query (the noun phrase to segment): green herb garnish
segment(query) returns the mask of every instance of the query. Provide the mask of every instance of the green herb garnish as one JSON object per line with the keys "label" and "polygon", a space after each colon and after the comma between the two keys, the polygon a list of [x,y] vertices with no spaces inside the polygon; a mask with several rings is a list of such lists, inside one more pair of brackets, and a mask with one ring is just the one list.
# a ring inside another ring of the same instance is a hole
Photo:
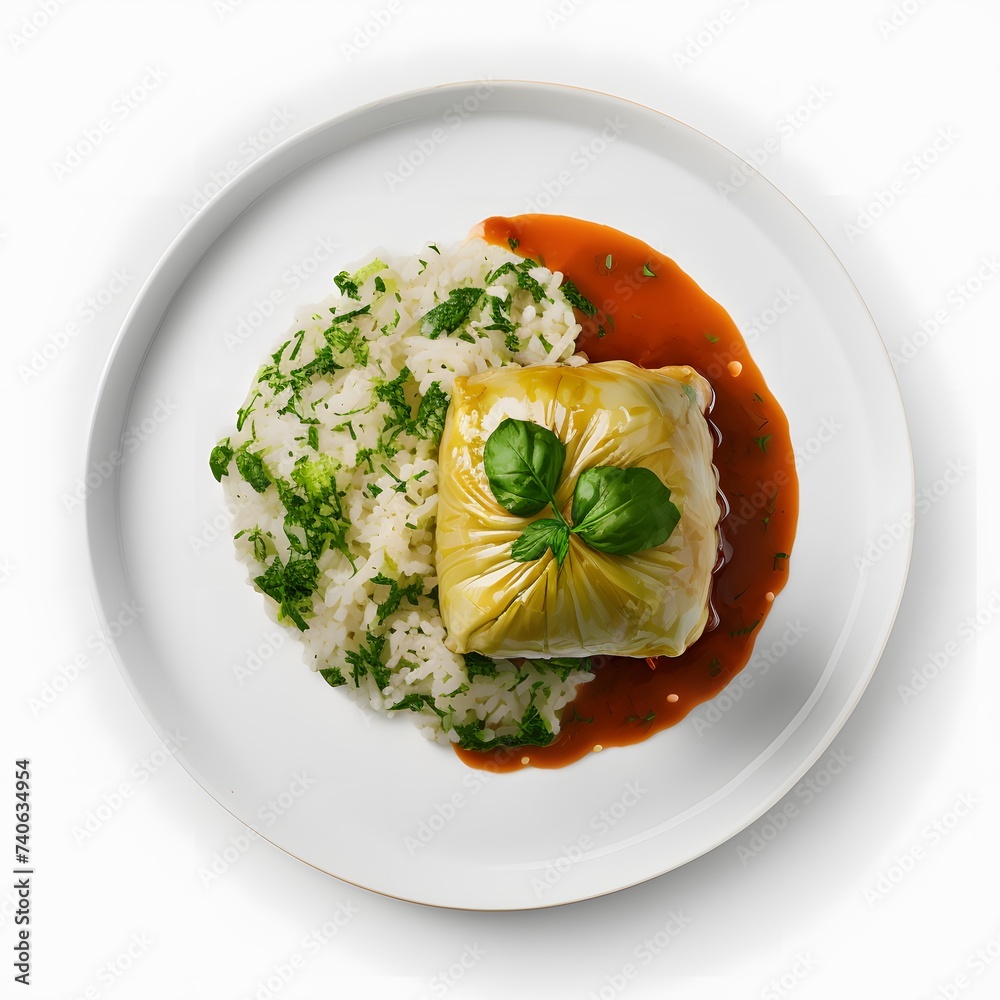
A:
{"label": "green herb garnish", "polygon": [[343,271],[334,277],[334,282],[338,289],[352,299],[356,300],[360,300],[360,293],[358,285],[347,271]]}
{"label": "green herb garnish", "polygon": [[574,491],[571,527],[556,507],[554,495],[565,461],[565,447],[552,431],[535,423],[506,418],[488,438],[484,450],[484,469],[494,498],[507,511],[519,517],[530,517],[551,506],[555,516],[531,522],[513,543],[510,556],[516,561],[533,561],[550,549],[560,566],[568,554],[570,534],[576,534],[590,547],[610,554],[625,555],[661,545],[671,535],[681,515],[670,499],[671,492],[650,469],[602,467],[586,470],[577,481]]}
{"label": "green herb garnish", "polygon": [[318,578],[318,567],[312,559],[290,559],[286,566],[279,557],[275,556],[274,560],[262,575],[253,580],[260,590],[279,604],[278,620],[289,617],[302,632],[309,628],[303,615],[312,613],[311,595],[315,589]]}
{"label": "green herb garnish", "polygon": [[227,437],[218,443],[212,450],[210,457],[210,468],[215,479],[220,482],[222,477],[228,474],[228,467],[234,452],[230,445],[230,438]]}
{"label": "green herb garnish", "polygon": [[566,448],[552,431],[535,423],[506,418],[487,439],[484,451],[484,466],[493,495],[504,509],[517,516],[525,517],[537,514],[554,501],[553,495],[565,460]]}
{"label": "green herb garnish", "polygon": [[237,469],[244,480],[258,493],[263,493],[271,482],[271,478],[262,460],[263,451],[251,453],[248,449],[248,444],[244,444],[235,452],[235,456]]}
{"label": "green herb garnish", "polygon": [[671,492],[651,470],[638,467],[626,469],[611,467],[587,469],[579,478],[574,493],[572,512],[575,533],[591,547],[608,554],[621,555],[630,554],[659,546],[671,535],[680,518],[680,513],[670,499]]}
{"label": "green herb garnish", "polygon": [[447,411],[451,399],[441,388],[439,382],[433,382],[421,400],[417,415],[412,421],[410,427],[410,432],[421,438],[438,443],[444,428]]}
{"label": "green herb garnish", "polygon": [[565,297],[570,304],[585,315],[591,317],[597,314],[598,310],[597,306],[583,295],[571,280],[565,279],[560,287]]}
{"label": "green herb garnish", "polygon": [[464,323],[483,294],[484,289],[464,287],[453,289],[449,294],[448,299],[432,308],[423,318],[422,333],[431,339],[435,339],[442,334],[452,333]]}
{"label": "green herb garnish", "polygon": [[388,617],[396,612],[404,598],[413,606],[417,606],[420,598],[423,594],[423,579],[417,575],[409,584],[402,584],[397,580],[380,573],[371,579],[376,585],[389,587],[389,594],[380,602],[376,602],[378,609],[378,620],[380,624]]}

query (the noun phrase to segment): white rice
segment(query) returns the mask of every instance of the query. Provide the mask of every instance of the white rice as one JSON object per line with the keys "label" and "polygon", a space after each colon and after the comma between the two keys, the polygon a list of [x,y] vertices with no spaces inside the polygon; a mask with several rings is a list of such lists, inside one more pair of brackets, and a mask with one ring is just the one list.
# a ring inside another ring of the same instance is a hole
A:
{"label": "white rice", "polygon": [[[562,289],[564,277],[478,239],[443,252],[431,244],[410,258],[375,260],[352,275],[338,274],[340,292],[296,314],[296,322],[257,376],[238,419],[238,427],[212,455],[227,470],[223,483],[236,512],[236,548],[274,618],[301,639],[309,665],[377,711],[403,708],[429,738],[479,747],[523,741],[527,730],[544,740],[559,730],[559,711],[572,699],[577,685],[592,678],[585,661],[471,661],[447,650],[437,603],[434,549],[438,474],[436,437],[419,404],[426,397],[440,419],[456,377],[506,365],[585,363],[573,350],[580,327]],[[484,289],[458,328],[433,338],[425,316],[455,289]],[[334,513],[339,498],[341,538],[322,540],[318,517]],[[392,581],[405,592],[393,609],[389,584],[374,579]],[[286,508],[305,512],[303,525],[290,524]],[[406,369],[411,377],[400,381],[405,400],[392,385]],[[357,310],[367,310],[344,322],[336,318]],[[518,269],[494,275],[508,261]]]}

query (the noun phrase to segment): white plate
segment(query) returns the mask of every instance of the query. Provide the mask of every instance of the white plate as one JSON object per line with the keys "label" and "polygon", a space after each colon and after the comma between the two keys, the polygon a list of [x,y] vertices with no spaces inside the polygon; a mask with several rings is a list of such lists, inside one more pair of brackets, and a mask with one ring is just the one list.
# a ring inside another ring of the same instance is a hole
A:
{"label": "white plate", "polygon": [[[301,860],[349,882],[407,900],[463,908],[531,908],[597,896],[671,870],[739,833],[795,785],[844,724],[873,672],[900,600],[908,563],[913,492],[909,444],[901,400],[882,342],[855,288],[828,246],[795,208],[739,158],[691,128],[644,107],[593,92],[525,82],[444,87],[384,101],[305,131],[246,169],[195,217],[159,263],[128,316],[105,373],[91,433],[87,515],[98,603],[126,680],[148,719],[196,780],[246,825]],[[209,474],[206,457],[239,406],[254,371],[285,331],[295,306],[322,299],[336,270],[380,246],[409,253],[427,241],[455,242],[482,217],[536,209],[589,218],[640,237],[673,257],[745,327],[777,299],[786,312],[756,338],[751,350],[788,415],[800,459],[801,515],[789,582],[757,640],[757,649],[785,655],[748,666],[754,685],[641,744],[592,756],[566,768],[493,776],[467,768],[448,750],[425,741],[406,720],[369,717],[300,662],[297,644],[275,632],[233,554],[220,490]],[[121,629],[122,608],[135,602],[142,610],[137,622]],[[858,569],[868,541],[877,540],[879,558]],[[735,172],[744,182],[727,196],[716,186]]]}

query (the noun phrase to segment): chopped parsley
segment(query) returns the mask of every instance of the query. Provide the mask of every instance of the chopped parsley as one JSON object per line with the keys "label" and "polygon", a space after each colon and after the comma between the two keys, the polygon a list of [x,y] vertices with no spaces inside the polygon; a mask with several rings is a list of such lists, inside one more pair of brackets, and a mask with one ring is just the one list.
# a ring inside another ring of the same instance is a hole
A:
{"label": "chopped parsley", "polygon": [[529,272],[533,269],[539,267],[539,263],[529,258],[525,258],[518,263],[507,261],[486,277],[487,284],[491,284],[499,277],[505,274],[513,274],[520,288],[529,292],[535,302],[539,302],[547,298],[544,287]]}
{"label": "chopped parsley", "polygon": [[334,277],[334,283],[341,292],[350,298],[356,300],[360,300],[360,293],[358,285],[347,271],[343,271]]}
{"label": "chopped parsley", "polygon": [[605,259],[605,267],[610,271],[613,265],[613,255],[609,253]]}
{"label": "chopped parsley", "polygon": [[447,410],[450,403],[450,397],[442,390],[439,382],[434,382],[430,386],[421,401],[416,418],[411,421],[409,429],[415,436],[438,443],[444,428]]}
{"label": "chopped parsley", "polygon": [[341,314],[336,314],[332,306],[329,311],[332,313],[331,322],[332,326],[342,325],[344,323],[361,315],[369,314],[371,306],[369,305]]}
{"label": "chopped parsley", "polygon": [[380,293],[386,293],[386,286],[381,276],[376,275],[374,279],[374,285],[376,290]]}
{"label": "chopped parsley", "polygon": [[310,628],[303,615],[312,614],[311,595],[315,589],[318,578],[318,567],[313,559],[290,559],[286,566],[278,555],[263,574],[253,580],[259,589],[279,605],[278,619],[290,618],[302,632]]}
{"label": "chopped parsley", "polygon": [[378,608],[378,620],[380,624],[397,611],[404,598],[413,606],[418,606],[419,599],[423,594],[424,585],[421,576],[415,576],[410,583],[402,584],[397,580],[380,573],[370,579],[375,585],[389,588],[389,594],[381,601],[375,601]]}
{"label": "chopped parsley", "polygon": [[591,671],[593,666],[592,661],[589,657],[581,658],[563,657],[546,659],[531,659],[524,661],[532,664],[541,671],[550,671],[556,674],[561,681],[565,682],[573,671]]}
{"label": "chopped parsley", "polygon": [[718,342],[719,338],[711,333],[706,332],[704,335],[706,340],[708,340],[708,342],[713,344]]}
{"label": "chopped parsley", "polygon": [[784,571],[787,565],[787,561],[789,557],[787,553],[779,552],[774,554],[773,571]]}
{"label": "chopped parsley", "polygon": [[292,550],[315,559],[330,547],[342,552],[353,565],[353,554],[345,538],[352,524],[345,519],[335,474],[340,464],[322,454],[314,461],[307,461],[297,465],[292,474],[292,484],[280,479],[276,483],[281,501],[286,511],[283,524],[286,537]]}
{"label": "chopped parsley", "polygon": [[356,687],[360,685],[361,678],[367,675],[371,675],[380,690],[385,688],[389,683],[391,672],[383,663],[381,657],[387,639],[386,635],[375,635],[370,629],[366,633],[367,644],[361,641],[358,651],[347,651],[344,656],[352,668],[352,676]]}
{"label": "chopped parsley", "polygon": [[445,714],[442,710],[438,709],[433,698],[429,695],[416,693],[411,693],[406,695],[396,704],[388,707],[387,711],[408,710],[418,712],[426,708],[436,713],[438,716],[443,718]]}
{"label": "chopped parsley", "polygon": [[477,652],[471,652],[463,655],[463,657],[469,678],[471,679],[478,676],[492,677],[496,675],[497,669],[495,661],[489,657]]}
{"label": "chopped parsley", "polygon": [[518,239],[511,237],[507,241],[511,251],[516,251],[520,243]]}
{"label": "chopped parsley", "polygon": [[218,443],[212,450],[210,457],[210,468],[215,479],[220,482],[222,477],[228,474],[228,467],[234,453],[230,443],[230,438],[227,437]]}
{"label": "chopped parsley", "polygon": [[597,306],[584,296],[570,279],[565,279],[560,287],[565,297],[570,304],[585,315],[591,317],[596,315],[598,311]]}
{"label": "chopped parsley", "polygon": [[435,306],[423,317],[422,332],[431,339],[436,339],[442,334],[452,333],[465,323],[469,315],[483,294],[484,289],[480,288],[463,287],[451,290],[447,299]]}
{"label": "chopped parsley", "polygon": [[499,746],[513,747],[534,745],[545,746],[552,742],[554,735],[532,701],[519,722],[517,733],[507,736],[495,736],[491,739],[483,735],[487,725],[484,720],[475,720],[467,724],[455,725],[454,730],[459,737],[458,746],[465,749],[484,750]]}
{"label": "chopped parsley", "polygon": [[767,443],[773,435],[769,434],[752,438],[766,455]]}
{"label": "chopped parsley", "polygon": [[319,672],[324,679],[330,686],[335,687],[341,686],[347,683],[345,678],[339,667],[334,666],[332,667],[322,668]]}
{"label": "chopped parsley", "polygon": [[644,276],[651,277],[657,277],[657,275],[652,271],[648,263],[644,263],[642,273]]}
{"label": "chopped parsley", "polygon": [[258,493],[263,493],[271,482],[271,478],[262,459],[263,451],[249,452],[248,443],[243,445],[235,452],[235,456],[237,469],[243,479]]}
{"label": "chopped parsley", "polygon": [[263,564],[267,556],[267,544],[262,531],[259,526],[256,526],[247,536],[248,541],[252,543],[254,555],[255,559]]}
{"label": "chopped parsley", "polygon": [[236,426],[237,432],[241,431],[246,419],[250,413],[254,411],[254,403],[261,395],[260,390],[255,390],[253,395],[246,406],[241,408],[237,412],[237,419]]}

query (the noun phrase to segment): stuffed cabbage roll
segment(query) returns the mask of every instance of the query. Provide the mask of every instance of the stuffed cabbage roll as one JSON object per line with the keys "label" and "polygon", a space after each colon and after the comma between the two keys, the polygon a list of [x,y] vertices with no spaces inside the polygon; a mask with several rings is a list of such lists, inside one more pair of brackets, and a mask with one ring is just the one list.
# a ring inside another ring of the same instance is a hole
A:
{"label": "stuffed cabbage roll", "polygon": [[707,622],[712,571],[717,559],[718,477],[712,462],[713,444],[705,416],[713,393],[708,382],[687,366],[648,370],[620,361],[575,366],[551,365],[497,369],[457,380],[439,450],[440,481],[436,539],[440,606],[449,648],[458,653],[476,652],[495,657],[561,657],[603,653],[633,656],[678,655],[700,636]]}

